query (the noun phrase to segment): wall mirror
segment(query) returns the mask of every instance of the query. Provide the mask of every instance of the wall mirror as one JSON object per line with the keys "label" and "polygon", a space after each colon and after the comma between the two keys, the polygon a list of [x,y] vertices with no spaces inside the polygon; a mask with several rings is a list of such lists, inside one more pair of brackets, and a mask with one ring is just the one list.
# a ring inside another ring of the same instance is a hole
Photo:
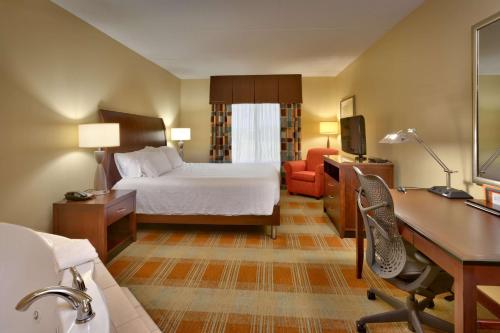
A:
{"label": "wall mirror", "polygon": [[473,143],[473,182],[480,184],[488,184],[500,186],[500,12],[479,23],[473,27],[473,94],[474,98],[473,109],[474,136]]}

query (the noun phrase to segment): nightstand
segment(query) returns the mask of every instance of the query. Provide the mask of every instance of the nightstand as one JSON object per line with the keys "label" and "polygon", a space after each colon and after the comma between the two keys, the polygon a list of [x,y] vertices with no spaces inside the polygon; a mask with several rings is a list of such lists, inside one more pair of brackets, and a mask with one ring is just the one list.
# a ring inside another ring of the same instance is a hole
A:
{"label": "nightstand", "polygon": [[88,239],[96,249],[101,260],[105,263],[125,247],[131,242],[136,240],[136,215],[135,211],[136,203],[135,199],[136,195],[136,191],[122,190],[112,190],[108,194],[96,196],[94,199],[85,201],[73,201],[63,200],[53,204],[53,213],[54,233],[63,236],[70,238]]}

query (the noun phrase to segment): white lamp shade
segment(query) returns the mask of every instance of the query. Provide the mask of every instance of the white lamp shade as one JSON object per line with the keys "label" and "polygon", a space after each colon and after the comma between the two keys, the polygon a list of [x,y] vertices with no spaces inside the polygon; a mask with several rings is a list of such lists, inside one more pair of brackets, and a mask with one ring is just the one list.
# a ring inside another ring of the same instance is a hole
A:
{"label": "white lamp shade", "polygon": [[401,130],[397,132],[387,134],[386,136],[379,141],[379,143],[391,144],[395,144],[406,143],[413,140],[415,137],[415,130],[413,129],[409,129],[405,130]]}
{"label": "white lamp shade", "polygon": [[191,137],[190,128],[172,128],[171,131],[171,140],[178,141],[184,141],[191,140]]}
{"label": "white lamp shade", "polygon": [[320,122],[320,134],[331,135],[339,134],[338,133],[338,123],[336,122]]}
{"label": "white lamp shade", "polygon": [[96,123],[92,124],[83,124],[78,126],[79,132],[79,147],[86,148],[94,148],[111,147],[115,147],[120,145],[120,132],[118,123]]}

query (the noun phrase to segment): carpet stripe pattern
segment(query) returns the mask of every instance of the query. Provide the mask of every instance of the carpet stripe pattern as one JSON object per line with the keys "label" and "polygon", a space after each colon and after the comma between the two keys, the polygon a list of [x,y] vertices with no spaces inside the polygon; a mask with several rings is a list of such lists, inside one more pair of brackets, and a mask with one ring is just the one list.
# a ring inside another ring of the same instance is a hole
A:
{"label": "carpet stripe pattern", "polygon": [[[340,239],[335,229],[324,214],[321,201],[297,196],[290,196],[282,191],[281,210],[281,225],[278,229],[278,238],[274,241],[264,234],[262,228],[179,226],[157,226],[141,229],[138,234],[138,241],[128,247],[108,264],[108,269],[120,285],[129,288],[163,332],[250,332],[254,333],[277,332],[320,332],[331,333],[356,332],[355,320],[364,315],[390,310],[382,301],[370,301],[366,299],[366,289],[372,286],[402,298],[406,295],[375,276],[369,269],[365,269],[363,280],[355,278],[355,252],[353,239]],[[370,326],[370,332],[386,333],[409,332],[403,323],[391,324],[379,324]],[[438,298],[433,313],[451,321],[452,304]]]}

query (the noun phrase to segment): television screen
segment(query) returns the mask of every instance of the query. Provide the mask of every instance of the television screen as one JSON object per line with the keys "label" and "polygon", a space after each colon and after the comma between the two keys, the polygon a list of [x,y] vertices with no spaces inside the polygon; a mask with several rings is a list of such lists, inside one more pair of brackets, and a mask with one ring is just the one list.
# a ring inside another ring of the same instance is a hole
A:
{"label": "television screen", "polygon": [[366,155],[366,145],[365,128],[365,124],[364,117],[360,115],[356,116],[344,118],[340,119],[341,131],[341,141],[342,149],[344,152],[360,156]]}

